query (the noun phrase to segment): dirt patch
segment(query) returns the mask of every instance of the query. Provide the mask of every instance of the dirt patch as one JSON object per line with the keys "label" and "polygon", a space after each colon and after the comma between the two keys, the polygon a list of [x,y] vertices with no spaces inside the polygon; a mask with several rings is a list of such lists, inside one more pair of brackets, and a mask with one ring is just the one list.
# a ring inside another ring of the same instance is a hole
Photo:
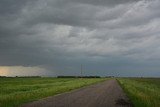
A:
{"label": "dirt patch", "polygon": [[131,107],[132,105],[133,104],[129,101],[124,99],[118,99],[114,102],[116,102],[116,106],[117,105],[130,106]]}

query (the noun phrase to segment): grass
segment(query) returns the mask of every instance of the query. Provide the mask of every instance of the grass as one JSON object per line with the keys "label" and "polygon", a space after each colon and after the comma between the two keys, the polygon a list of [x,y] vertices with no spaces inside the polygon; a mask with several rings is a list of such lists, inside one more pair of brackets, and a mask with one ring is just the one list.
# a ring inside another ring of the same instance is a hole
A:
{"label": "grass", "polygon": [[40,99],[46,97],[55,95],[61,93],[65,92],[82,87],[92,84],[102,81],[107,80],[103,78],[88,79],[68,78],[0,78],[0,107],[15,107],[23,104],[29,102]]}
{"label": "grass", "polygon": [[122,79],[118,79],[120,83],[120,84],[130,99],[134,105],[136,107],[160,107],[160,78],[120,78]]}

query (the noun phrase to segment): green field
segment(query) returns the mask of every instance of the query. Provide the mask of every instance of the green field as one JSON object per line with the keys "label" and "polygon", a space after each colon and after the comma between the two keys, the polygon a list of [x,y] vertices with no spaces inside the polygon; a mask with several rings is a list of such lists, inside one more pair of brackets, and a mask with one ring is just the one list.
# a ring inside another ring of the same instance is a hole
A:
{"label": "green field", "polygon": [[0,107],[13,107],[18,106],[22,104],[36,100],[42,98],[49,96],[50,96],[65,92],[78,88],[92,84],[102,81],[107,80],[104,78],[97,78],[93,79],[77,78],[0,78]]}
{"label": "green field", "polygon": [[[0,78],[0,107],[16,107],[25,103],[33,101],[50,96],[51,96],[65,92],[82,87],[92,84],[102,81],[106,80],[106,78],[96,78],[92,79],[80,78]],[[120,84],[135,107],[160,107],[160,78],[118,78],[118,80]]]}
{"label": "green field", "polygon": [[135,107],[160,107],[160,78],[127,78],[129,79],[125,78],[120,78],[122,79],[118,79],[120,83],[120,84],[130,99],[132,103],[133,103]]}

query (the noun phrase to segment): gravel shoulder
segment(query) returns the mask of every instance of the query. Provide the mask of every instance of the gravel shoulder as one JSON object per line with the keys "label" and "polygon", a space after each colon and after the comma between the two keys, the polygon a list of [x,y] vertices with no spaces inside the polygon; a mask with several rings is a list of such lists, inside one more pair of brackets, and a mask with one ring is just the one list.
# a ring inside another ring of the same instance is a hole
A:
{"label": "gravel shoulder", "polygon": [[115,79],[111,79],[113,80],[108,80],[104,82],[93,85],[76,90],[72,91],[71,92],[62,94],[55,96],[50,97],[36,101],[20,106],[23,107],[132,107],[132,106],[122,89],[119,85]]}

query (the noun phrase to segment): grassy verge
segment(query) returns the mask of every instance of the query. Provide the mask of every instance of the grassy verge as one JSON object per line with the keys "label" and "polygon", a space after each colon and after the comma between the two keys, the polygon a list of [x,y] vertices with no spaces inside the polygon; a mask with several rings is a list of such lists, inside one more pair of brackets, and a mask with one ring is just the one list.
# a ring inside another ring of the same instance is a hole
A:
{"label": "grassy verge", "polygon": [[102,81],[107,80],[104,78],[86,79],[66,78],[0,78],[0,107],[15,107],[21,105],[21,104],[36,100],[42,98],[49,96],[52,96],[61,93],[65,92],[82,87],[92,84]]}
{"label": "grassy verge", "polygon": [[134,105],[136,107],[160,107],[160,78],[132,78],[133,79],[129,78],[127,79],[125,78],[120,78],[122,79],[118,79],[120,83],[120,84],[124,90],[127,94],[130,99]]}

